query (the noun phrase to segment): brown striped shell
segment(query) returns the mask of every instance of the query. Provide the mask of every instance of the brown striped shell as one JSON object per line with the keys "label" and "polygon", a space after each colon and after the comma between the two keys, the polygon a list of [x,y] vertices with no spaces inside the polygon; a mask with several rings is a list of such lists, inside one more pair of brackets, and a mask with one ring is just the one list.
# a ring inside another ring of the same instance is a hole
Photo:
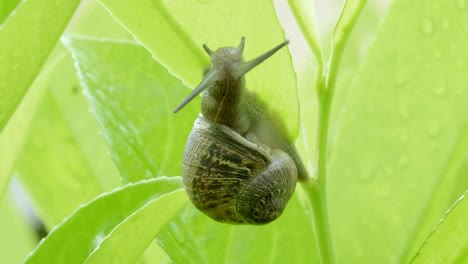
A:
{"label": "brown striped shell", "polygon": [[280,216],[294,191],[297,180],[297,170],[294,162],[289,155],[280,150],[272,150],[263,148],[247,140],[226,126],[210,122],[200,115],[196,120],[186,145],[183,161],[183,179],[189,198],[196,207],[210,217],[221,222],[237,224],[241,223],[256,224],[264,224],[272,221]]}

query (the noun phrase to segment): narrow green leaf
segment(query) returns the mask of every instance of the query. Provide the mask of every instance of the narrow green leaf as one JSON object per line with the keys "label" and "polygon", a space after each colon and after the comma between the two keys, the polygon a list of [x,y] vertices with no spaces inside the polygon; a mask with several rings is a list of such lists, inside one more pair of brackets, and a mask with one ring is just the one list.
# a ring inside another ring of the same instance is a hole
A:
{"label": "narrow green leaf", "polygon": [[349,0],[345,2],[342,11],[336,25],[332,38],[332,47],[331,54],[328,67],[327,86],[327,91],[322,92],[329,93],[332,97],[335,93],[336,85],[338,81],[338,76],[341,64],[341,60],[347,43],[361,13],[363,9],[367,2],[367,0]]}
{"label": "narrow green leaf", "polygon": [[187,204],[188,198],[184,189],[181,189],[161,196],[153,200],[135,212],[119,224],[99,245],[91,254],[85,263],[133,263],[142,253],[148,246],[161,229],[186,202]]}
{"label": "narrow green leaf", "polygon": [[[208,55],[202,50],[202,44],[206,43],[211,49],[228,46],[237,46],[242,35],[246,37],[246,43],[244,54],[246,60],[252,59],[270,49],[284,40],[284,34],[277,20],[272,1],[268,0],[253,1],[243,0],[234,2],[226,0],[220,1],[193,1],[189,0],[177,1],[165,0],[161,1],[145,0],[136,2],[127,0],[121,1],[99,0],[108,10],[145,48],[149,50],[156,60],[169,69],[172,74],[183,81],[189,87],[194,88],[201,80],[201,70],[209,64]],[[277,111],[286,122],[292,135],[297,135],[298,127],[298,108],[296,86],[296,81],[290,57],[285,49],[270,58],[257,69],[247,74],[247,88],[256,92]]]}
{"label": "narrow green leaf", "polygon": [[35,115],[47,88],[47,85],[56,65],[60,62],[63,56],[59,55],[52,59],[47,67],[42,72],[35,81],[29,93],[24,98],[16,110],[11,119],[0,134],[0,196],[1,198],[8,185],[12,172],[13,168],[18,156],[21,152],[22,148],[30,133],[31,122]]}
{"label": "narrow green leaf", "polygon": [[102,132],[112,151],[113,158],[125,181],[135,181],[160,175],[181,175],[181,162],[186,140],[200,107],[199,100],[193,103],[176,115],[171,110],[188,94],[182,83],[169,74],[166,69],[154,61],[146,50],[135,44],[127,42],[118,42],[73,38],[66,38],[65,42],[69,50],[73,53],[83,85],[92,110],[101,126]]}
{"label": "narrow green leaf", "polygon": [[111,232],[127,218],[146,204],[160,196],[178,189],[182,188],[182,183],[180,178],[174,177],[170,178],[160,177],[162,178],[143,181],[134,184],[130,184],[109,193],[101,195],[86,205],[79,208],[60,225],[49,233],[49,235],[44,239],[27,259],[26,263],[83,263],[88,257]]}
{"label": "narrow green leaf", "polygon": [[346,105],[334,105],[336,111],[342,111],[337,129],[333,131],[329,178],[329,208],[338,260],[365,263],[403,263],[409,260],[423,241],[443,212],[461,194],[453,191],[465,182],[458,175],[466,156],[468,132],[468,105],[467,76],[461,73],[468,71],[468,40],[463,33],[468,29],[468,9],[454,2],[449,4],[443,0],[417,1],[399,1],[393,2],[360,73],[356,77],[350,88]]}
{"label": "narrow green leaf", "polygon": [[0,204],[0,254],[2,263],[22,263],[28,252],[33,249],[36,242],[34,231],[31,226],[26,220],[24,215],[19,211],[18,204],[12,197],[12,192],[8,191],[1,201]]}
{"label": "narrow green leaf", "polygon": [[[297,91],[299,100],[300,112],[300,117],[299,121],[300,125],[299,132],[296,145],[304,162],[311,173],[313,164],[315,152],[314,139],[316,136],[316,126],[317,106],[314,85],[318,76],[322,75],[323,67],[323,57],[316,29],[315,15],[313,1],[293,0],[295,1],[274,1],[277,15],[288,39],[290,40],[289,47],[297,78]],[[290,8],[294,12],[288,12]]]}
{"label": "narrow green leaf", "polygon": [[438,263],[468,263],[468,226],[467,222],[468,216],[468,201],[465,196],[468,194],[467,190],[445,214],[424,243],[411,263],[421,263],[425,264]]}
{"label": "narrow green leaf", "polygon": [[335,27],[332,40],[333,40],[333,45],[343,48],[353,29],[356,22],[360,15],[362,10],[366,4],[368,0],[347,0],[345,2],[339,18]]}
{"label": "narrow green leaf", "polygon": [[0,67],[0,110],[0,130],[1,132],[10,118],[43,65],[75,10],[80,1],[78,0],[25,0],[18,5],[14,12],[0,27],[0,60],[2,63]]}
{"label": "narrow green leaf", "polygon": [[[315,14],[315,10],[313,1],[299,0],[288,0],[289,5],[291,10],[300,29],[310,49],[315,56],[315,58],[318,64],[323,64],[323,56],[321,48],[320,40],[318,36],[317,26],[317,22]],[[282,12],[282,9],[277,11]]]}
{"label": "narrow green leaf", "polygon": [[298,194],[296,193],[291,200],[282,216],[277,220],[269,224],[262,226],[232,225],[219,223],[206,216],[194,208],[192,204],[187,205],[161,232],[158,236],[158,241],[175,263],[317,263],[319,262],[309,213],[299,202]]}

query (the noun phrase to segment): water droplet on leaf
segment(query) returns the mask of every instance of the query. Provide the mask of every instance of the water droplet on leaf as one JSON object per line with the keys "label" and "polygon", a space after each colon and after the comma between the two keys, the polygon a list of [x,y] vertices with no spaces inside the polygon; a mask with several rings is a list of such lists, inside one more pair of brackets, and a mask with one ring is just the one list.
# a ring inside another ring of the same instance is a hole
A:
{"label": "water droplet on leaf", "polygon": [[406,104],[400,104],[399,111],[401,117],[405,119],[409,117],[409,112],[408,108]]}
{"label": "water droplet on leaf", "polygon": [[399,136],[401,143],[405,143],[408,142],[408,138],[409,138],[408,134],[404,131],[401,131]]}
{"label": "water droplet on leaf", "polygon": [[435,86],[433,90],[434,94],[440,97],[445,95],[447,88],[446,90],[446,85],[444,84],[440,84],[436,86]]}
{"label": "water droplet on leaf", "polygon": [[446,30],[450,27],[450,21],[448,19],[444,19],[442,22],[442,27],[445,31]]}
{"label": "water droplet on leaf", "polygon": [[421,24],[421,29],[423,33],[423,34],[427,35],[431,35],[432,34],[434,30],[432,21],[429,19],[424,19]]}
{"label": "water droplet on leaf", "polygon": [[428,128],[428,131],[429,135],[434,137],[438,135],[441,129],[441,127],[439,123],[431,123]]}
{"label": "water droplet on leaf", "polygon": [[408,159],[404,156],[400,157],[400,158],[398,162],[398,167],[401,168],[405,167],[408,162]]}

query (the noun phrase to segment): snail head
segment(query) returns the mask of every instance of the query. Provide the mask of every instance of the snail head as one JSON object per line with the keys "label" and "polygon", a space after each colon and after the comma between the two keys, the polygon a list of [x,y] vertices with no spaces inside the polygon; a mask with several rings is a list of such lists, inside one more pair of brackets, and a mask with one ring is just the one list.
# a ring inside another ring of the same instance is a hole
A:
{"label": "snail head", "polygon": [[261,55],[249,61],[245,62],[243,57],[243,53],[245,44],[245,37],[242,37],[238,47],[226,47],[220,48],[213,52],[206,44],[202,46],[211,59],[211,63],[204,76],[202,81],[192,92],[189,96],[182,101],[173,111],[176,113],[192,100],[194,98],[216,82],[226,78],[238,79],[267,59],[290,42],[287,40]]}

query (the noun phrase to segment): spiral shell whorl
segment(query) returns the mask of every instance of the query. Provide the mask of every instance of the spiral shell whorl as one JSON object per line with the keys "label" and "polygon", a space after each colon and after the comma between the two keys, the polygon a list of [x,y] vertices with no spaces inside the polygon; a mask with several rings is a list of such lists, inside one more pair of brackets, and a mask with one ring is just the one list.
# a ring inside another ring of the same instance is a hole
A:
{"label": "spiral shell whorl", "polygon": [[292,195],[297,179],[297,171],[290,157],[282,151],[272,151],[272,156],[265,150],[243,138],[228,127],[210,122],[199,116],[196,120],[186,146],[183,162],[183,174],[184,182],[189,197],[197,208],[212,218],[220,222],[233,223],[265,224],[275,219],[282,213],[285,205]]}

